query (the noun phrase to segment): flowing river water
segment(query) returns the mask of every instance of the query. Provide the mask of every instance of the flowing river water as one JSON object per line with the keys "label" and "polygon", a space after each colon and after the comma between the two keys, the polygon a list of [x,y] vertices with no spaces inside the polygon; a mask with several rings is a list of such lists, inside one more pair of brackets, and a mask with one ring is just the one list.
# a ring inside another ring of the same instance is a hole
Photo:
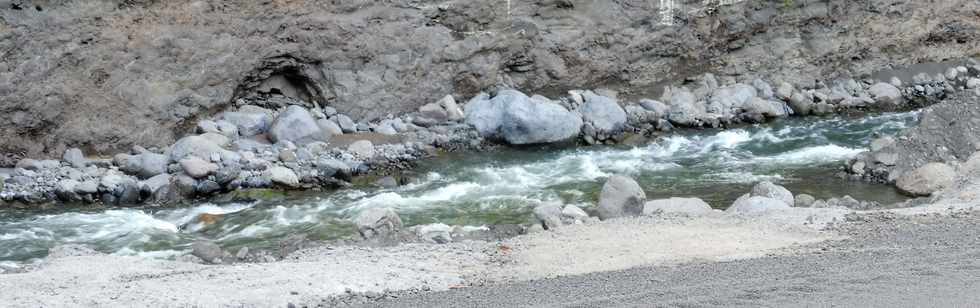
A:
{"label": "flowing river water", "polygon": [[758,181],[767,180],[783,185],[795,193],[808,193],[820,199],[848,195],[859,199],[889,204],[905,200],[892,187],[847,181],[836,176],[845,160],[864,150],[875,136],[893,134],[915,123],[918,117],[917,111],[857,117],[796,118],[726,130],[680,131],[642,146],[542,147],[523,149],[503,149],[489,153],[452,153],[420,162],[411,183],[396,188],[384,189],[364,185],[336,191],[292,193],[262,201],[246,203],[204,203],[182,208],[139,208],[65,207],[43,210],[0,209],[0,271],[44,258],[50,247],[66,243],[85,244],[107,253],[166,258],[185,253],[196,239],[210,239],[235,252],[235,247],[272,248],[289,235],[302,234],[313,240],[327,240],[351,236],[355,233],[350,219],[363,209],[373,207],[394,207],[408,225],[439,223],[477,227],[495,224],[528,223],[532,220],[531,209],[541,201],[558,199],[591,210],[605,178],[615,173],[633,176],[646,191],[649,199],[673,197],[700,197],[716,208],[723,209]]}

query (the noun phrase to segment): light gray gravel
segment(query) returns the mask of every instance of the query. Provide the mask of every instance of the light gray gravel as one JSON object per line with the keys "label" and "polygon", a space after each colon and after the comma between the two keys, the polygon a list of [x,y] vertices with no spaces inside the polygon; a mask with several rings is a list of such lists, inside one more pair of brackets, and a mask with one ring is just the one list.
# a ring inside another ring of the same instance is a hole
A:
{"label": "light gray gravel", "polygon": [[650,267],[482,287],[474,287],[432,293],[392,294],[379,300],[372,298],[366,306],[399,307],[510,307],[520,306],[551,307],[579,306],[583,307],[670,306],[699,307],[765,306],[776,307],[965,307],[980,304],[980,235],[980,213],[936,214],[905,216],[887,212],[848,217],[849,221],[834,228],[851,238],[810,245],[796,255],[783,255],[716,263],[698,263],[679,266]]}

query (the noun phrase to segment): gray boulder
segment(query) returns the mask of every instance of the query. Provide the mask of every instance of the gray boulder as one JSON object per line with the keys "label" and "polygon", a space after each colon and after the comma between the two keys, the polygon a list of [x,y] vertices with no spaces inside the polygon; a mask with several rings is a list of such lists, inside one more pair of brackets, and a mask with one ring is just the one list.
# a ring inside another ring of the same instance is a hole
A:
{"label": "gray boulder", "polygon": [[299,179],[293,170],[285,167],[276,166],[265,170],[262,174],[263,178],[272,183],[281,185],[289,187],[295,187],[299,185]]}
{"label": "gray boulder", "polygon": [[416,228],[416,235],[423,241],[431,243],[442,244],[452,242],[452,228],[445,224],[437,223],[420,226]]}
{"label": "gray boulder", "polygon": [[868,92],[875,101],[880,107],[893,108],[900,106],[904,101],[901,91],[896,87],[887,83],[877,83],[869,88]]}
{"label": "gray boulder", "polygon": [[563,223],[572,224],[577,223],[581,223],[585,222],[589,220],[589,215],[582,209],[575,205],[568,204],[564,207],[561,212],[561,218]]}
{"label": "gray boulder", "polygon": [[799,194],[795,196],[794,201],[794,207],[799,207],[803,208],[810,207],[816,202],[816,200],[813,196],[806,194]]}
{"label": "gray boulder", "polygon": [[206,157],[211,157],[211,153],[220,153],[225,151],[221,146],[212,139],[201,136],[188,136],[178,140],[174,145],[172,145],[169,152],[170,160],[174,162],[177,162],[184,158],[189,156]]}
{"label": "gray boulder", "polygon": [[896,186],[903,192],[915,196],[926,196],[952,186],[956,174],[953,168],[943,163],[937,163],[933,162],[924,165],[909,172],[904,173],[896,180]]}
{"label": "gray boulder", "polygon": [[149,199],[153,201],[159,201],[164,199],[168,193],[168,191],[172,177],[168,174],[160,174],[140,182],[141,191],[150,197]]}
{"label": "gray boulder", "polygon": [[199,179],[215,173],[218,169],[218,165],[204,160],[196,156],[193,156],[182,159],[179,163],[186,174],[196,179]]}
{"label": "gray boulder", "polygon": [[643,215],[668,214],[702,215],[712,212],[712,208],[705,202],[698,198],[676,198],[652,200],[645,203],[643,209]]}
{"label": "gray boulder", "polygon": [[491,99],[485,94],[478,95],[466,105],[466,122],[475,127],[480,134],[487,137],[500,138],[511,144],[532,144],[558,142],[577,136],[581,127],[582,121],[579,116],[552,102],[540,100],[533,100],[517,90],[503,90]]}
{"label": "gray boulder", "polygon": [[72,148],[65,151],[63,156],[63,160],[68,163],[72,166],[76,168],[84,168],[87,162],[87,160],[81,150],[77,148]]}
{"label": "gray boulder", "polygon": [[355,122],[351,118],[343,114],[339,114],[332,118],[332,120],[336,121],[344,133],[353,133],[357,132],[357,126]]}
{"label": "gray boulder", "polygon": [[784,117],[789,116],[788,107],[782,102],[767,100],[757,97],[753,97],[750,101],[743,105],[742,109],[747,113],[759,114],[769,118],[775,118]]}
{"label": "gray boulder", "polygon": [[768,212],[767,211],[790,209],[790,205],[782,200],[759,196],[752,196],[747,193],[736,200],[725,212],[742,214]]}
{"label": "gray boulder", "polygon": [[546,230],[550,230],[558,228],[561,226],[562,208],[560,203],[556,202],[544,202],[534,208],[533,213],[535,217],[542,225]]}
{"label": "gray boulder", "polygon": [[734,85],[717,88],[712,92],[706,112],[727,116],[732,115],[735,110],[739,109],[756,97],[757,93],[755,88],[751,86],[743,84],[734,84]]}
{"label": "gray boulder", "polygon": [[251,106],[246,106],[234,112],[225,112],[221,114],[220,118],[237,127],[237,131],[241,136],[248,137],[258,135],[266,132],[271,125],[273,120],[271,111],[259,107]]}
{"label": "gray boulder", "polygon": [[794,114],[802,116],[813,114],[825,114],[822,109],[832,108],[832,106],[826,103],[822,103],[824,107],[816,107],[811,97],[801,92],[795,92],[785,101],[789,101],[789,106],[794,112]]}
{"label": "gray boulder", "polygon": [[325,135],[307,109],[296,105],[290,105],[285,111],[280,114],[272,124],[269,130],[269,138],[273,142],[289,141],[298,144],[305,144],[317,141],[325,141]]}
{"label": "gray boulder", "polygon": [[700,126],[700,120],[706,115],[705,106],[697,102],[695,95],[685,88],[676,89],[671,93],[670,104],[670,110],[668,114],[668,119],[673,123],[677,125],[691,127]]}
{"label": "gray boulder", "polygon": [[208,263],[217,264],[222,263],[222,258],[224,257],[224,253],[220,247],[216,244],[210,241],[199,240],[194,242],[191,246],[192,251],[191,254],[195,256]]}
{"label": "gray boulder", "polygon": [[363,238],[368,239],[383,237],[393,237],[402,227],[402,221],[395,211],[389,208],[370,208],[363,211],[354,219],[354,223],[359,233]]}
{"label": "gray boulder", "polygon": [[166,155],[149,152],[145,152],[138,155],[130,156],[128,165],[131,169],[125,171],[135,174],[141,178],[149,178],[160,174],[167,173],[168,166],[171,158]]}
{"label": "gray boulder", "polygon": [[331,120],[327,119],[321,119],[317,120],[317,124],[323,132],[327,134],[328,136],[341,135],[344,133],[341,127],[335,122]]}
{"label": "gray boulder", "polygon": [[795,203],[793,194],[787,189],[779,185],[777,185],[767,181],[763,181],[755,185],[752,189],[750,195],[770,198],[782,201],[791,207]]}
{"label": "gray boulder", "polygon": [[667,116],[669,112],[670,107],[662,102],[655,100],[645,99],[641,99],[639,102],[640,106],[649,111],[655,112],[658,118],[662,118]]}
{"label": "gray boulder", "polygon": [[611,133],[621,131],[627,122],[627,115],[623,108],[619,106],[616,100],[612,98],[598,95],[590,91],[583,92],[584,103],[579,110],[584,121],[591,124],[599,133]]}
{"label": "gray boulder", "polygon": [[598,212],[599,218],[604,220],[626,216],[638,216],[643,214],[643,204],[646,198],[645,193],[636,181],[626,176],[614,175],[607,180],[600,193],[598,205]]}

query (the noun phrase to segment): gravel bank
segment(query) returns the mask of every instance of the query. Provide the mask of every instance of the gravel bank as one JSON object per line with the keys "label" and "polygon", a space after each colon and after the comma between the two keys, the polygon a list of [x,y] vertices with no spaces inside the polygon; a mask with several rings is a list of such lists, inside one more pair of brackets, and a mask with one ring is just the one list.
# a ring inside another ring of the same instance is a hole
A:
{"label": "gravel bank", "polygon": [[902,216],[886,213],[867,214],[851,217],[850,221],[832,229],[847,238],[806,246],[795,254],[770,256],[727,262],[700,262],[678,266],[659,266],[532,281],[423,294],[404,294],[369,303],[361,302],[356,305],[388,307],[430,307],[467,306],[471,307],[564,306],[613,307],[643,305],[713,307],[751,306],[928,307],[958,307],[974,305],[980,298],[976,291],[980,284],[980,229],[975,228],[980,221],[980,214],[973,212],[961,212],[951,215],[936,215]]}

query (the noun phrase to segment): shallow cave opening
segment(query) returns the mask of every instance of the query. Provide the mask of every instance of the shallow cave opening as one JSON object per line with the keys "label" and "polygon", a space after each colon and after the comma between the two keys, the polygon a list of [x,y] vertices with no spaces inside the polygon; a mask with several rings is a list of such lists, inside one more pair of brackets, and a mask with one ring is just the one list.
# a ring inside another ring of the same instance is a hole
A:
{"label": "shallow cave opening", "polygon": [[310,107],[317,105],[323,106],[328,104],[330,97],[324,87],[326,80],[321,69],[319,61],[305,57],[287,54],[263,59],[254,69],[246,73],[237,87],[231,102],[234,106],[249,105],[254,105],[267,108],[276,109],[290,105],[299,105]]}

